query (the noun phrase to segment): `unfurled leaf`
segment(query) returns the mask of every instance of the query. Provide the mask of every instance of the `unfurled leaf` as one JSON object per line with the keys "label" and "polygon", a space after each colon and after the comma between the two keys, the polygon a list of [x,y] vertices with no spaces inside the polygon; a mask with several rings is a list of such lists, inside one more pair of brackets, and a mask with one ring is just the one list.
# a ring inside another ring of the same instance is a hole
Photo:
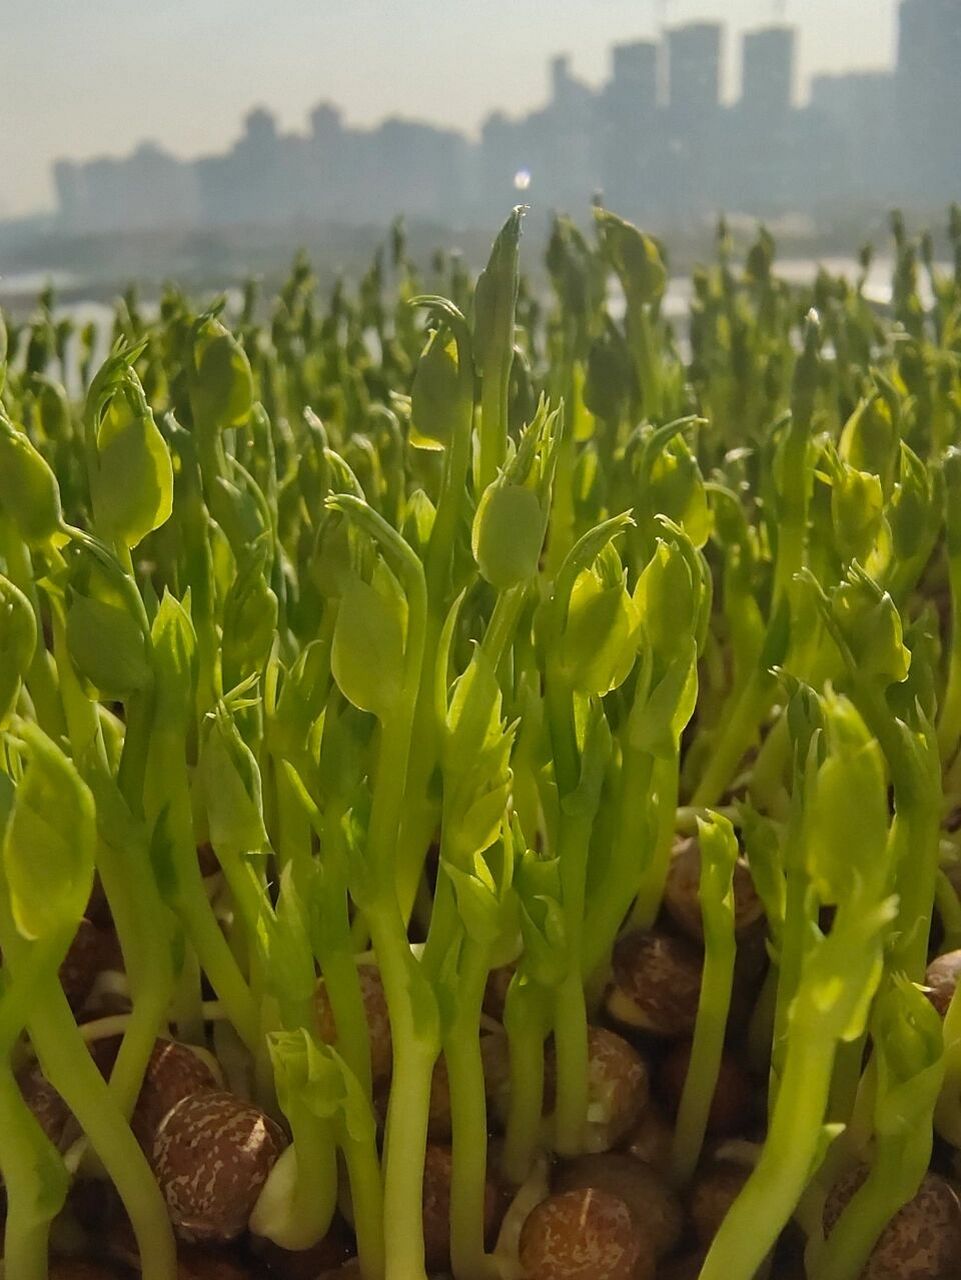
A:
{"label": "unfurled leaf", "polygon": [[70,935],[86,909],[93,885],[96,821],[93,797],[75,768],[54,743],[36,727],[27,723],[21,730],[30,757],[18,786],[3,841],[3,862],[14,920],[20,933],[27,939],[40,940],[62,931]]}
{"label": "unfurled leaf", "polygon": [[403,602],[399,589],[380,591],[354,574],[348,581],[338,611],[332,650],[332,670],[341,692],[355,706],[383,718],[395,705],[401,694],[404,660],[404,621]]}

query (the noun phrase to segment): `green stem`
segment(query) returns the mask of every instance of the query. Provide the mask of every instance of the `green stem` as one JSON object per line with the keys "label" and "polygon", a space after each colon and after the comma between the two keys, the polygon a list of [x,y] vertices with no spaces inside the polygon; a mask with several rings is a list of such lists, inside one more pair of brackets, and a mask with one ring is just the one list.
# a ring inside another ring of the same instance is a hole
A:
{"label": "green stem", "polygon": [[479,1035],[479,1023],[489,965],[488,949],[468,939],[464,944],[457,994],[457,1015],[444,1039],[443,1050],[448,1073],[452,1124],[452,1169],[450,1193],[450,1234],[452,1270],[456,1280],[485,1280],[496,1275],[491,1259],[486,1255],[484,1238],[487,1159],[487,1116],[485,1082]]}
{"label": "green stem", "polygon": [[612,943],[637,893],[640,880],[653,858],[653,833],[649,824],[654,759],[650,754],[633,748],[628,743],[624,745],[617,824],[610,860],[601,885],[591,894],[585,919],[583,963],[584,974],[590,980],[607,964]]}
{"label": "green stem", "polygon": [[[540,1142],[544,1103],[544,1052],[545,1030],[534,1009],[520,1007],[515,1017],[507,1016],[507,1029],[509,1041],[510,1075],[509,1103],[502,1158],[502,1173],[510,1185],[521,1186],[529,1175]],[[534,1004],[536,998],[523,1003]]]}
{"label": "green stem", "polygon": [[574,963],[565,979],[557,988],[554,1006],[554,1038],[557,1080],[554,1125],[554,1143],[556,1151],[562,1155],[576,1155],[583,1151],[587,1118],[589,1091],[588,1027],[585,994],[579,964]]}
{"label": "green stem", "polygon": [[78,1121],[122,1199],[135,1234],[141,1262],[143,1280],[177,1280],[176,1249],[164,1198],[140,1147],[83,1042],[59,985],[54,982],[34,1007],[27,1025],[45,1074]]}
{"label": "green stem", "polygon": [[[6,1218],[4,1236],[4,1253],[5,1273],[20,1280],[47,1280],[49,1234],[51,1221],[64,1202],[68,1185],[68,1177],[58,1154],[49,1142],[23,1098],[6,1061],[0,1068],[0,1161],[6,1193]],[[62,1171],[62,1195],[51,1196],[49,1188],[41,1184],[41,1171],[45,1163],[54,1168],[59,1164]]]}
{"label": "green stem", "polygon": [[706,930],[705,957],[693,1043],[676,1123],[671,1154],[671,1171],[674,1184],[685,1186],[693,1174],[701,1154],[710,1111],[717,1084],[731,999],[736,947],[732,913],[729,930],[712,937],[712,931]]}
{"label": "green stem", "polygon": [[961,554],[948,555],[948,569],[951,599],[951,629],[947,684],[941,704],[938,726],[938,740],[942,761],[945,766],[956,756],[961,735]]}
{"label": "green stem", "polygon": [[380,966],[390,1018],[393,1047],[393,1070],[385,1136],[384,1177],[384,1203],[386,1280],[425,1280],[423,1221],[423,1184],[432,1074],[440,1046],[436,1015],[424,1024],[424,1009],[416,1010],[414,1000],[426,991],[414,992],[411,984],[424,981],[410,952],[404,924],[394,897],[372,902],[366,913]]}
{"label": "green stem", "polygon": [[660,909],[669,870],[676,829],[680,765],[678,748],[677,744],[670,755],[657,757],[653,764],[652,783],[655,795],[656,815],[656,831],[652,856],[643,872],[631,918],[632,927],[648,930],[653,924]]}
{"label": "green stem", "polygon": [[944,872],[939,870],[936,878],[935,897],[937,909],[942,924],[943,936],[941,949],[946,952],[961,949],[961,903],[953,884]]}
{"label": "green stem", "polygon": [[369,1140],[353,1139],[345,1124],[341,1129],[340,1140],[345,1160],[350,1187],[353,1224],[357,1245],[357,1252],[364,1280],[383,1280],[386,1272],[386,1261],[384,1237],[384,1197],[380,1165],[373,1135]]}
{"label": "green stem", "polygon": [[499,468],[503,465],[506,455],[508,427],[508,397],[510,368],[512,357],[511,353],[506,361],[500,356],[483,370],[481,393],[481,421],[479,437],[478,481],[477,489],[478,495],[496,479]]}
{"label": "green stem", "polygon": [[789,1218],[806,1184],[814,1172],[834,1058],[834,1041],[816,1033],[793,1036],[784,1074],[767,1139],[756,1167],[718,1230],[698,1280],[752,1280]]}

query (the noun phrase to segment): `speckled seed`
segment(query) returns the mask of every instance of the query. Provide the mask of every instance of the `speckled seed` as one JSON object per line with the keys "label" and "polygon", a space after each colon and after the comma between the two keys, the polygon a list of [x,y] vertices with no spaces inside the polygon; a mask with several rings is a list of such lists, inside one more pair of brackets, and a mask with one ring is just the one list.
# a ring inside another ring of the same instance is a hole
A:
{"label": "speckled seed", "polygon": [[618,943],[614,952],[614,982],[607,996],[607,1011],[615,1021],[658,1037],[672,1039],[691,1035],[695,1024],[700,990],[702,955],[690,941],[658,932],[651,931],[631,933]]}
{"label": "speckled seed", "polygon": [[87,999],[102,964],[104,948],[101,932],[87,919],[82,919],[59,972],[61,985],[73,1012],[78,1012]]}
{"label": "speckled seed", "polygon": [[[675,844],[664,892],[664,905],[671,918],[680,929],[696,942],[703,942],[703,929],[700,904],[698,896],[701,864],[700,846],[696,837],[689,837],[680,840]],[[733,881],[736,931],[740,934],[763,915],[763,906],[755,890],[746,861],[740,857],[735,865]]]}
{"label": "speckled seed", "polygon": [[[728,1137],[743,1131],[749,1122],[751,1113],[752,1085],[747,1073],[728,1052],[722,1058],[708,1117],[708,1132],[715,1137]],[[658,1073],[658,1086],[665,1105],[671,1115],[677,1115],[690,1062],[691,1042],[683,1041],[674,1046],[662,1063]]]}
{"label": "speckled seed", "polygon": [[229,1241],[243,1233],[261,1188],[287,1141],[278,1126],[260,1110],[229,1093],[212,1091],[185,1097],[167,1112],[156,1134],[152,1152],[153,1168],[163,1191],[174,1226],[183,1240],[199,1242]]}
{"label": "speckled seed", "polygon": [[625,1039],[610,1030],[591,1026],[588,1035],[589,1066],[589,1141],[593,1151],[609,1150],[625,1138],[645,1108],[649,1097],[649,1073],[644,1059]]}
{"label": "speckled seed", "polygon": [[[392,1044],[389,1018],[386,999],[380,974],[376,966],[369,964],[360,964],[358,970],[362,997],[367,1016],[370,1036],[372,1073],[374,1081],[382,1081],[390,1077],[392,1066]],[[315,995],[315,1006],[319,1033],[324,1042],[332,1044],[336,1042],[336,1026],[324,980],[320,978]]]}
{"label": "speckled seed", "polygon": [[625,1153],[608,1152],[581,1156],[560,1164],[553,1175],[552,1189],[557,1192],[591,1189],[608,1192],[624,1201],[631,1213],[639,1232],[646,1237],[659,1258],[668,1253],[679,1243],[682,1227],[682,1214],[680,1205],[664,1180],[647,1165]]}
{"label": "speckled seed", "polygon": [[168,1040],[157,1040],[151,1055],[131,1122],[131,1127],[144,1149],[149,1151],[163,1118],[172,1107],[186,1097],[203,1092],[217,1090],[219,1083],[209,1065],[187,1046]]}
{"label": "speckled seed", "polygon": [[528,1280],[653,1280],[657,1258],[638,1231],[623,1200],[604,1191],[582,1189],[551,1196],[534,1208],[521,1229],[519,1249],[521,1267]]}
{"label": "speckled seed", "polygon": [[[449,1266],[450,1183],[452,1168],[452,1154],[449,1147],[429,1144],[426,1151],[424,1175],[423,1220],[427,1271],[442,1271]],[[485,1195],[485,1234],[490,1241],[497,1226],[498,1198],[494,1184],[488,1179]]]}
{"label": "speckled seed", "polygon": [[18,1074],[17,1082],[25,1102],[34,1115],[49,1141],[62,1152],[66,1151],[77,1132],[70,1134],[68,1127],[72,1119],[71,1112],[64,1101],[42,1073],[39,1064],[34,1063]]}
{"label": "speckled seed", "polygon": [[452,1135],[451,1103],[449,1078],[445,1059],[442,1053],[435,1064],[432,1076],[429,1105],[428,1128],[428,1141],[435,1143],[449,1143]]}
{"label": "speckled seed", "polygon": [[630,1132],[626,1140],[624,1149],[628,1154],[652,1167],[655,1171],[664,1174],[669,1170],[673,1136],[673,1130],[664,1117],[654,1104],[649,1103],[637,1123]]}
{"label": "speckled seed", "polygon": [[710,1246],[720,1226],[751,1173],[750,1167],[733,1161],[718,1161],[704,1167],[697,1175],[691,1188],[689,1202],[689,1212],[698,1239],[703,1246]]}
{"label": "speckled seed", "polygon": [[[924,1178],[917,1194],[891,1220],[882,1233],[859,1280],[956,1280],[961,1252],[961,1204],[955,1191],[943,1177],[929,1172]],[[825,1230],[828,1234],[867,1175],[867,1168],[861,1167],[853,1170],[836,1183],[826,1201],[824,1212]]]}
{"label": "speckled seed", "polygon": [[945,1016],[961,974],[961,950],[956,950],[939,956],[930,963],[926,972],[924,984],[928,998],[940,1015]]}

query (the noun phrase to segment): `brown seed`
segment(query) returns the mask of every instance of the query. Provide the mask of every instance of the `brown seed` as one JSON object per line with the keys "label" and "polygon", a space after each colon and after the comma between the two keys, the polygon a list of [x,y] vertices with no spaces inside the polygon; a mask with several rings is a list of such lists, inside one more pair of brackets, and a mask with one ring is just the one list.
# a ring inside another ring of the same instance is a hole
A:
{"label": "brown seed", "polygon": [[[915,1197],[901,1208],[882,1231],[859,1280],[956,1280],[961,1253],[961,1202],[952,1186],[940,1175],[928,1172],[925,1176]],[[824,1211],[825,1232],[829,1234],[845,1207],[868,1175],[866,1167],[857,1167],[841,1178],[828,1194]]]}
{"label": "brown seed", "polygon": [[59,971],[61,985],[73,1012],[79,1012],[89,995],[102,964],[104,953],[104,941],[99,929],[85,917],[80,922],[76,933]]}
{"label": "brown seed", "polygon": [[160,1124],[169,1110],[184,1098],[201,1092],[217,1090],[220,1083],[207,1063],[187,1046],[170,1040],[157,1040],[151,1054],[131,1122],[131,1126],[141,1145],[149,1152]]}
{"label": "brown seed", "polygon": [[628,1135],[624,1150],[633,1157],[647,1164],[659,1173],[665,1174],[669,1171],[673,1137],[673,1130],[659,1110],[653,1103],[649,1103],[637,1123]]}
{"label": "brown seed", "polygon": [[499,1022],[503,1021],[507,991],[514,976],[515,970],[515,965],[507,965],[491,970],[487,980],[483,1005],[485,1013]]}
{"label": "brown seed", "polygon": [[519,1248],[521,1268],[529,1280],[654,1280],[656,1255],[638,1230],[625,1201],[607,1192],[591,1189],[579,1189],[551,1196],[534,1208],[521,1229]]}
{"label": "brown seed", "polygon": [[623,1200],[632,1214],[639,1232],[646,1236],[656,1255],[661,1258],[676,1246],[680,1238],[682,1226],[682,1214],[680,1205],[664,1180],[647,1165],[625,1153],[609,1152],[585,1155],[560,1163],[552,1178],[552,1190],[557,1193],[586,1189],[605,1191]]}
{"label": "brown seed", "polygon": [[61,1153],[65,1152],[77,1135],[76,1129],[70,1132],[72,1115],[66,1104],[44,1075],[38,1063],[33,1063],[18,1074],[17,1080],[22,1096],[48,1139]]}
{"label": "brown seed", "polygon": [[[450,1217],[450,1185],[452,1169],[452,1154],[450,1148],[437,1145],[429,1145],[426,1150],[424,1174],[423,1219],[426,1264],[428,1271],[443,1271],[449,1266],[450,1258],[449,1229]],[[494,1184],[488,1178],[484,1203],[485,1237],[490,1241],[497,1226],[498,1198]]]}
{"label": "brown seed", "polygon": [[[743,1131],[750,1120],[753,1089],[749,1076],[731,1055],[725,1052],[721,1060],[717,1081],[708,1116],[708,1132],[715,1137],[728,1137]],[[676,1116],[680,1103],[689,1066],[692,1046],[688,1040],[674,1046],[662,1063],[658,1075],[658,1086],[665,1105],[671,1115]]]}
{"label": "brown seed", "polygon": [[648,931],[629,934],[618,943],[614,952],[614,982],[607,995],[607,1011],[615,1021],[661,1038],[672,1039],[691,1035],[695,1024],[700,991],[702,955],[689,940],[658,932]]}
{"label": "brown seed", "polygon": [[[379,970],[373,964],[359,964],[358,971],[362,998],[369,1026],[372,1075],[375,1082],[386,1080],[390,1076],[392,1067],[392,1044],[389,1017],[386,998]],[[315,995],[315,1007],[319,1034],[326,1043],[332,1044],[336,1042],[336,1026],[325,984],[321,977]]]}
{"label": "brown seed", "polygon": [[961,974],[961,950],[957,950],[940,955],[930,963],[925,974],[924,985],[927,989],[927,997],[940,1015],[945,1016]]}
{"label": "brown seed", "polygon": [[213,1091],[186,1096],[167,1112],[154,1138],[152,1154],[153,1167],[166,1199],[171,1218],[181,1238],[190,1242],[229,1241],[242,1234],[265,1181],[287,1142],[281,1130],[264,1112],[229,1093]]}
{"label": "brown seed", "polygon": [[[703,928],[700,904],[698,896],[701,866],[701,853],[697,837],[686,837],[675,844],[664,892],[664,905],[672,920],[690,938],[699,943],[703,943]],[[739,935],[763,915],[763,906],[754,888],[748,865],[742,857],[735,864],[733,886],[736,930]]]}
{"label": "brown seed", "polygon": [[706,1247],[710,1245],[728,1212],[750,1175],[752,1168],[736,1162],[719,1160],[701,1169],[696,1176],[690,1191],[689,1211],[698,1240]]}
{"label": "brown seed", "polygon": [[619,1144],[631,1130],[646,1106],[649,1096],[649,1072],[644,1059],[626,1040],[609,1029],[591,1026],[588,1033],[588,1075],[590,1112],[588,1141],[593,1151],[607,1150]]}

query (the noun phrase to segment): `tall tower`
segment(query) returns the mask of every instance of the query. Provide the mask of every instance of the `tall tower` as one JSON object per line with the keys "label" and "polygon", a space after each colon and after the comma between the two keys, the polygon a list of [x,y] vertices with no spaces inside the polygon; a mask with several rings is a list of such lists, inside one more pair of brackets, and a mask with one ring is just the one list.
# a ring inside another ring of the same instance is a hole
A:
{"label": "tall tower", "polygon": [[609,88],[610,94],[616,101],[619,112],[636,115],[653,112],[657,105],[658,47],[651,41],[636,41],[613,46],[612,52],[612,75]]}
{"label": "tall tower", "polygon": [[902,165],[906,179],[919,187],[915,194],[923,199],[938,199],[956,193],[961,183],[961,0],[902,0],[899,12],[898,53],[896,76],[897,113],[901,128]]}
{"label": "tall tower", "polygon": [[742,104],[746,110],[758,115],[784,115],[790,110],[794,98],[796,33],[793,27],[779,25],[745,33],[742,45]]}
{"label": "tall tower", "polygon": [[691,118],[710,116],[718,109],[720,98],[720,67],[722,32],[720,24],[703,22],[687,24],[667,32],[668,60],[668,99],[671,109],[681,115]]}

